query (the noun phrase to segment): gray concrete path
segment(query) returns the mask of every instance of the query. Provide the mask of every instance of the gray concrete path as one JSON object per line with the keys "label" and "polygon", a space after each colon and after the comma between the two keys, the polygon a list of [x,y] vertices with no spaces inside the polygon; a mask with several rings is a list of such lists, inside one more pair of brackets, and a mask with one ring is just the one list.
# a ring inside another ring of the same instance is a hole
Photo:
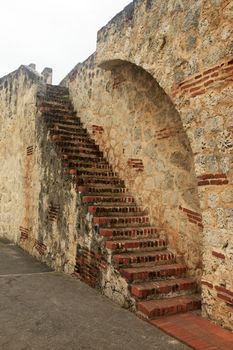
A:
{"label": "gray concrete path", "polygon": [[140,320],[132,313],[119,307],[96,291],[72,277],[59,273],[53,272],[17,247],[6,241],[0,240],[0,350],[81,350],[85,349],[90,350],[153,350],[186,350],[191,349],[163,333],[156,328]]}

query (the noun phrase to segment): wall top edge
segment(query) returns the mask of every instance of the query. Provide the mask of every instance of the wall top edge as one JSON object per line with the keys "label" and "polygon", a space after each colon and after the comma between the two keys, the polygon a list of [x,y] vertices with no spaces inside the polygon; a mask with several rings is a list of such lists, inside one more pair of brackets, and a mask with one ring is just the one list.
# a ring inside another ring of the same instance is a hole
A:
{"label": "wall top edge", "polygon": [[22,72],[25,73],[30,80],[39,82],[41,79],[41,75],[34,70],[28,66],[24,65],[21,65],[19,68],[12,72],[0,78],[0,85],[4,84],[5,81],[7,81],[15,79],[15,77]]}

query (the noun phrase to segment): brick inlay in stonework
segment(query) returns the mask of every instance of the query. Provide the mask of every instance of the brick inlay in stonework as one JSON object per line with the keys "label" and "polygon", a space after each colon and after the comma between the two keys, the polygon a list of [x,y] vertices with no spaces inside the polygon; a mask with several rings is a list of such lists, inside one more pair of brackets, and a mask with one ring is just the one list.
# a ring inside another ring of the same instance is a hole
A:
{"label": "brick inlay in stonework", "polygon": [[51,204],[50,206],[49,204],[48,212],[48,216],[50,221],[55,222],[57,220],[59,212],[60,212],[60,205],[55,205]]}
{"label": "brick inlay in stonework", "polygon": [[217,291],[217,297],[225,302],[227,306],[231,307],[232,309],[233,305],[233,292],[221,286],[215,286],[215,290]]}
{"label": "brick inlay in stonework", "polygon": [[27,149],[27,156],[34,154],[33,153],[33,146],[28,146]]}
{"label": "brick inlay in stonework", "polygon": [[207,281],[202,280],[201,283],[202,285],[208,287],[209,289],[213,289],[213,284]]}
{"label": "brick inlay in stonework", "polygon": [[227,175],[222,173],[217,173],[219,174],[205,174],[197,177],[198,181],[198,186],[219,185],[225,185],[229,183],[228,178],[227,180]]}
{"label": "brick inlay in stonework", "polygon": [[127,163],[130,168],[134,169],[138,172],[142,172],[144,169],[143,161],[140,159],[135,159],[131,158],[130,160],[129,158]]}
{"label": "brick inlay in stonework", "polygon": [[104,131],[104,128],[101,126],[96,125],[92,125],[92,134],[95,135],[102,135]]}
{"label": "brick inlay in stonework", "polygon": [[178,208],[186,214],[189,221],[189,222],[197,225],[202,228],[203,228],[202,219],[202,215],[198,213],[193,211],[186,208],[181,207],[183,206],[178,206],[180,207]]}
{"label": "brick inlay in stonework", "polygon": [[229,61],[221,63],[200,73],[199,73],[192,77],[180,83],[173,91],[173,96],[187,95],[190,97],[195,97],[203,94],[211,88],[216,86],[220,84],[227,84],[233,82],[233,59],[230,59]]}
{"label": "brick inlay in stonework", "polygon": [[213,256],[223,260],[225,260],[225,255],[221,253],[214,251],[212,251],[212,254]]}
{"label": "brick inlay in stonework", "polygon": [[173,127],[169,128],[166,128],[159,130],[155,132],[155,137],[158,139],[156,140],[161,140],[169,138],[182,133],[184,132],[183,129],[180,129]]}
{"label": "brick inlay in stonework", "polygon": [[100,276],[100,270],[105,270],[107,266],[107,262],[100,252],[96,252],[92,251],[85,247],[80,247],[77,254],[76,258],[75,273],[80,279],[89,285],[95,288],[98,284]]}
{"label": "brick inlay in stonework", "polygon": [[21,233],[20,238],[20,240],[27,240],[29,238],[29,234],[30,230],[24,227],[20,226],[19,231],[20,229],[20,235]]}
{"label": "brick inlay in stonework", "polygon": [[40,255],[44,255],[45,252],[47,248],[46,247],[43,243],[37,240],[35,241],[35,245],[34,245],[36,250],[38,251]]}

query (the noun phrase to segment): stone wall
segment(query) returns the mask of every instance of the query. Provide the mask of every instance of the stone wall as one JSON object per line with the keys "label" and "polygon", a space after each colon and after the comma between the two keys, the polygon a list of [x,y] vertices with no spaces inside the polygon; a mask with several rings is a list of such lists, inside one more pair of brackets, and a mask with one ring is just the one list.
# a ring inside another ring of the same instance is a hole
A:
{"label": "stone wall", "polygon": [[[233,6],[231,0],[204,0],[196,1],[170,0],[166,2],[136,0],[98,32],[96,65],[93,58],[74,69],[65,81],[69,85],[75,106],[88,127],[92,131],[108,158],[143,204],[149,207],[152,215],[159,223],[168,230],[171,243],[181,254],[194,249],[193,257],[197,260],[189,267],[199,266],[199,256],[203,250],[204,271],[202,276],[203,298],[203,314],[227,328],[233,329],[232,310],[233,301],[232,263],[232,205],[233,201],[232,194],[232,150],[233,146],[232,125],[232,95],[233,53],[232,32]],[[159,111],[164,109],[164,105],[167,112],[164,121]],[[142,69],[151,74],[155,81],[146,77]],[[203,223],[203,239],[199,230]],[[198,202],[196,192],[196,182],[198,186]],[[190,233],[190,220],[193,228]],[[153,149],[154,139],[157,146]],[[181,181],[177,180],[179,172]],[[178,221],[179,227],[173,224]],[[183,131],[176,135],[177,130]],[[101,68],[108,70],[103,72]]]}
{"label": "stone wall", "polygon": [[20,226],[22,231],[31,227],[37,227],[37,216],[34,216],[37,204],[33,199],[33,189],[34,185],[32,179],[37,170],[33,166],[32,158],[35,133],[36,98],[37,88],[39,77],[29,67],[21,66],[18,70],[0,79],[0,153],[1,157],[0,179],[0,236],[16,242],[20,237]]}
{"label": "stone wall", "polygon": [[41,76],[28,66],[21,66],[18,70],[0,79],[0,152],[1,158],[0,181],[0,237],[6,238],[17,243],[24,249],[57,270],[62,270],[66,272],[74,272],[76,249],[75,237],[76,229],[76,193],[70,180],[64,173],[62,165],[62,158],[58,159],[56,147],[50,138],[48,130],[40,111],[40,101],[44,94],[45,88]]}
{"label": "stone wall", "polygon": [[112,72],[106,72],[96,66],[94,54],[82,65],[78,65],[71,75],[72,76],[69,86],[74,105],[86,127],[93,136],[113,168],[125,182],[131,192],[144,209],[148,210],[152,223],[160,229],[167,232],[170,246],[177,252],[179,257],[187,263],[191,274],[200,277],[201,273],[201,263],[202,225],[197,190],[197,183],[194,172],[191,149],[179,116],[170,100],[156,82],[148,73],[134,65],[119,62]]}

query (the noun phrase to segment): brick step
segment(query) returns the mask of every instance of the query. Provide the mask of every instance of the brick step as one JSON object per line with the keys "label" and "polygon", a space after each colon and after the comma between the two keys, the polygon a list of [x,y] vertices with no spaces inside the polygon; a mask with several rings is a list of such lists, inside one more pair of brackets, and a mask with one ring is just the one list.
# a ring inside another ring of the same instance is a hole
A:
{"label": "brick step", "polygon": [[89,140],[82,140],[81,142],[75,139],[71,140],[62,140],[55,141],[58,146],[63,148],[67,147],[68,148],[76,147],[81,150],[83,149],[86,150],[94,150],[99,151],[99,147],[94,144],[87,141]]}
{"label": "brick step", "polygon": [[70,99],[63,99],[65,100],[59,99],[59,101],[55,101],[52,99],[48,99],[47,96],[44,96],[40,104],[44,106],[45,107],[50,107],[51,109],[55,108],[62,109],[68,109],[72,111],[74,110],[73,107],[72,103],[71,103]]}
{"label": "brick step", "polygon": [[70,100],[69,95],[68,93],[62,92],[52,91],[50,91],[46,93],[45,98],[47,100],[52,100],[50,101],[57,100],[66,101]]}
{"label": "brick step", "polygon": [[164,247],[163,248],[165,249],[158,251],[142,251],[129,253],[125,253],[117,254],[113,256],[113,261],[119,266],[147,266],[151,265],[153,266],[156,264],[170,264],[174,262],[175,262],[175,255]]}
{"label": "brick step", "polygon": [[57,98],[60,99],[58,98],[70,99],[69,96],[69,92],[64,90],[65,91],[50,90],[48,91],[47,91],[45,96],[49,99]]}
{"label": "brick step", "polygon": [[108,195],[94,195],[96,196],[90,195],[86,195],[82,197],[82,202],[85,203],[89,204],[92,203],[101,203],[105,205],[106,204],[116,204],[123,203],[128,204],[136,202],[132,196],[122,196],[121,194],[119,195],[114,195],[116,196],[111,195],[107,196]]}
{"label": "brick step", "polygon": [[77,176],[88,176],[106,178],[117,178],[118,176],[118,174],[114,172],[107,171],[103,169],[98,169],[92,168],[94,169],[82,168],[78,168],[76,169],[72,168],[72,170],[74,170]]}
{"label": "brick step", "polygon": [[54,142],[66,142],[77,143],[87,145],[85,144],[91,145],[95,145],[95,144],[94,140],[93,140],[87,136],[80,136],[68,133],[69,134],[64,134],[57,132],[59,133],[53,132],[55,133],[51,134],[51,137]]}
{"label": "brick step", "polygon": [[111,185],[124,186],[124,181],[119,179],[120,178],[107,178],[95,177],[97,178],[91,177],[87,177],[83,176],[85,177],[78,177],[77,180],[76,179],[78,185],[83,185],[92,186],[93,184],[98,185]]}
{"label": "brick step", "polygon": [[138,282],[142,281],[144,282],[158,279],[180,277],[178,278],[185,277],[185,276],[187,269],[185,265],[181,264],[177,264],[173,263],[175,264],[162,265],[151,267],[141,267],[121,268],[120,271],[121,275],[129,282]]}
{"label": "brick step", "polygon": [[50,101],[42,101],[40,104],[40,108],[39,108],[42,113],[45,111],[51,112],[51,113],[56,112],[63,113],[61,112],[67,113],[72,112],[74,111],[72,106],[71,103],[72,102],[61,103]]}
{"label": "brick step", "polygon": [[95,145],[95,142],[87,136],[82,136],[70,134],[68,135],[62,135],[62,134],[58,132],[59,133],[54,133],[50,135],[51,139],[55,142],[61,142],[74,143],[82,145]]}
{"label": "brick step", "polygon": [[77,186],[77,191],[81,193],[90,194],[101,194],[105,193],[110,194],[119,194],[128,193],[128,189],[121,187],[114,186],[110,187],[107,185],[109,187],[105,187],[103,184],[101,187],[94,185],[96,186]]}
{"label": "brick step", "polygon": [[103,225],[113,225],[117,227],[117,226],[128,225],[137,226],[138,224],[143,225],[141,224],[148,225],[149,223],[149,218],[148,216],[140,215],[134,215],[132,214],[129,216],[128,217],[126,213],[123,217],[123,215],[116,217],[107,216],[103,216],[93,217],[93,222],[94,224]]}
{"label": "brick step", "polygon": [[81,147],[76,146],[74,147],[61,147],[61,149],[62,153],[67,154],[73,155],[76,156],[84,156],[92,158],[99,158],[97,159],[103,158],[103,153],[98,150],[87,148],[80,146]]}
{"label": "brick step", "polygon": [[70,101],[69,96],[62,94],[48,93],[50,94],[45,94],[47,95],[43,97],[42,101],[45,102],[52,102],[56,103],[63,104],[69,103],[70,105]]}
{"label": "brick step", "polygon": [[45,108],[43,114],[43,116],[47,116],[53,118],[51,117],[56,117],[60,119],[69,120],[69,119],[74,120],[72,119],[79,120],[80,120],[79,116],[78,118],[75,111],[70,110],[66,112],[62,111],[51,111],[51,109],[49,108]]}
{"label": "brick step", "polygon": [[75,137],[77,136],[88,137],[88,134],[85,128],[79,127],[71,129],[69,127],[61,126],[55,125],[57,126],[52,125],[54,126],[49,125],[49,123],[47,123],[47,125],[50,130],[50,135],[60,134],[64,134],[64,133],[75,136]]}
{"label": "brick step", "polygon": [[200,309],[201,305],[201,299],[199,295],[195,294],[196,295],[185,296],[181,296],[172,298],[157,300],[152,300],[139,302],[137,306],[138,311],[146,318],[151,319],[158,317],[172,315]]}
{"label": "brick step", "polygon": [[47,93],[51,92],[62,93],[69,94],[69,89],[66,87],[58,85],[46,84],[46,91]]}
{"label": "brick step", "polygon": [[89,206],[88,208],[88,212],[96,215],[100,214],[101,215],[115,215],[120,213],[124,214],[139,213],[145,213],[145,211],[141,208],[137,206],[134,204],[130,204],[122,203],[121,205],[113,206],[109,204],[103,205],[99,206],[101,205]]}
{"label": "brick step", "polygon": [[89,162],[99,163],[99,162],[103,164],[108,164],[106,160],[102,157],[98,157],[86,154],[80,153],[81,154],[77,154],[66,152],[61,152],[63,153],[62,156],[64,160],[74,161]]}
{"label": "brick step", "polygon": [[43,119],[44,118],[46,122],[62,124],[63,125],[67,125],[82,126],[82,124],[79,118],[69,117],[71,118],[63,118],[65,117],[60,118],[59,116],[55,115],[47,114],[47,113],[43,115]]}
{"label": "brick step", "polygon": [[82,130],[83,131],[87,131],[81,126],[83,125],[75,124],[68,124],[67,122],[63,121],[56,122],[51,120],[46,121],[46,122],[49,127],[49,128],[57,130],[62,129],[75,132],[78,131]]}
{"label": "brick step", "polygon": [[106,248],[115,252],[128,252],[135,251],[141,249],[147,250],[148,251],[150,250],[166,248],[167,247],[167,243],[164,239],[156,238],[140,238],[142,239],[120,240],[109,240],[105,242],[105,246]]}
{"label": "brick step", "polygon": [[167,280],[160,281],[156,281],[138,284],[131,285],[131,292],[136,298],[140,299],[157,298],[162,296],[160,295],[166,295],[166,297],[176,294],[192,293],[197,291],[197,284],[195,280],[191,278],[183,278],[179,279]]}
{"label": "brick step", "polygon": [[102,237],[106,237],[115,239],[130,238],[133,240],[136,238],[155,237],[157,238],[159,234],[158,233],[158,229],[155,227],[151,226],[139,227],[141,226],[137,227],[130,227],[124,228],[126,227],[120,228],[122,227],[116,228],[100,228],[99,233]]}
{"label": "brick step", "polygon": [[93,168],[93,170],[106,171],[112,171],[112,167],[104,160],[101,162],[96,163],[90,162],[85,162],[87,163],[82,162],[78,162],[72,161],[67,160],[65,164],[64,162],[64,166],[73,169],[73,168],[82,169],[88,169],[90,172]]}
{"label": "brick step", "polygon": [[100,150],[95,147],[96,148],[87,148],[83,146],[82,146],[74,145],[76,146],[71,146],[61,147],[61,148],[64,153],[75,154],[73,155],[78,154],[76,155],[82,154],[87,155],[93,157],[103,158],[103,154]]}

